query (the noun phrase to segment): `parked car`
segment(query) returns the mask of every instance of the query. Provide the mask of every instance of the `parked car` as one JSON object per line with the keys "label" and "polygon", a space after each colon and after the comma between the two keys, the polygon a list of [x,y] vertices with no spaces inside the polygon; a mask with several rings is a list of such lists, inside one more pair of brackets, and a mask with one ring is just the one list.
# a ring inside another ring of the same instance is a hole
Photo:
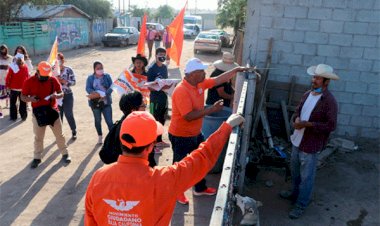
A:
{"label": "parked car", "polygon": [[198,25],[194,24],[184,24],[184,26],[183,30],[185,38],[192,38],[198,35],[200,31],[200,27],[199,29]]}
{"label": "parked car", "polygon": [[228,33],[226,31],[218,29],[212,29],[214,30],[210,30],[209,32],[219,34],[220,38],[222,42],[222,46],[227,47],[229,46],[230,42],[230,37]]}
{"label": "parked car", "polygon": [[134,27],[115,27],[112,31],[104,35],[102,39],[102,43],[106,46],[111,46],[115,45],[122,46],[126,46],[129,44],[136,44],[138,43],[139,35],[139,31]]}
{"label": "parked car", "polygon": [[208,32],[200,32],[194,41],[194,54],[195,54],[199,51],[213,51],[219,53],[221,52],[222,44],[219,35],[214,33]]}

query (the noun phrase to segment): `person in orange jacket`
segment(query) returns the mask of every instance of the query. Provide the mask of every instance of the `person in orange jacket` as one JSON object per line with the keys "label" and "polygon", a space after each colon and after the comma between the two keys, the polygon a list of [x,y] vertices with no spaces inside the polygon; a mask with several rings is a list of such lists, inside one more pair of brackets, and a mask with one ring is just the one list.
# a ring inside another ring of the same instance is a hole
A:
{"label": "person in orange jacket", "polygon": [[119,157],[117,162],[103,167],[95,172],[87,188],[85,204],[85,226],[102,225],[132,225],[132,223],[140,225],[169,225],[175,206],[177,196],[191,187],[207,174],[217,160],[231,132],[232,128],[243,123],[245,118],[237,114],[233,114],[222,124],[218,130],[214,133],[194,151],[184,159],[169,166],[152,168],[148,166],[148,155],[153,149],[157,136],[163,134],[163,127],[150,113],[143,111],[134,111],[123,122],[121,127],[120,138],[122,145],[122,153]]}

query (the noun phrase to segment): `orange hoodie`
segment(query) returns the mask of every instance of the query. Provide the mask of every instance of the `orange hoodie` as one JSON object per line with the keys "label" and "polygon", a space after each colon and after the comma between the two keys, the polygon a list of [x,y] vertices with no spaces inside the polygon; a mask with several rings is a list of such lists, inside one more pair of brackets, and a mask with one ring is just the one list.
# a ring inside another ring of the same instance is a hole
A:
{"label": "orange hoodie", "polygon": [[105,166],[95,172],[89,184],[86,194],[85,209],[85,226],[102,225],[124,225],[165,226],[169,225],[175,206],[177,196],[182,193],[202,179],[206,175],[216,162],[223,148],[225,143],[228,139],[232,129],[227,123],[223,123],[221,127],[204,142],[193,152],[181,161],[170,166],[152,168],[148,166],[148,161],[144,159],[124,156],[119,156],[118,162],[110,165]]}

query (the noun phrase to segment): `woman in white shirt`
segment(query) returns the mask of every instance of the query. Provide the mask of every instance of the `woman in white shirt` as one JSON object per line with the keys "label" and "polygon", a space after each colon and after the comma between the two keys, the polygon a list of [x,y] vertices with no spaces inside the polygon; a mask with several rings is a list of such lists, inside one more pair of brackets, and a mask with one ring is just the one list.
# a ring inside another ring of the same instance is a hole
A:
{"label": "woman in white shirt", "polygon": [[[8,107],[8,93],[5,84],[5,79],[8,72],[9,65],[12,61],[13,57],[12,56],[8,54],[8,50],[7,46],[3,44],[3,45],[0,46],[0,101],[5,99],[6,101],[6,107]],[[2,107],[0,103],[0,118],[3,118]]]}
{"label": "woman in white shirt", "polygon": [[33,67],[32,62],[25,47],[21,45],[19,46],[17,46],[17,48],[15,50],[14,56],[15,55],[18,53],[20,53],[24,55],[24,62],[28,68],[29,74],[29,75],[33,75]]}

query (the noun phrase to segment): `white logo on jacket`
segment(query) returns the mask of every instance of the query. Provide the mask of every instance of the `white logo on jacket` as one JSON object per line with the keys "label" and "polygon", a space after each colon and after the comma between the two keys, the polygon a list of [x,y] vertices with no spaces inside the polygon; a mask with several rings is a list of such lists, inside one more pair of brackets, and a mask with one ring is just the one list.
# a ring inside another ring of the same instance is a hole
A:
{"label": "white logo on jacket", "polygon": [[[121,211],[128,211],[132,209],[139,204],[140,201],[124,201],[123,199],[113,200],[107,199],[103,199],[106,203],[116,210]],[[118,204],[116,203],[119,202]]]}

